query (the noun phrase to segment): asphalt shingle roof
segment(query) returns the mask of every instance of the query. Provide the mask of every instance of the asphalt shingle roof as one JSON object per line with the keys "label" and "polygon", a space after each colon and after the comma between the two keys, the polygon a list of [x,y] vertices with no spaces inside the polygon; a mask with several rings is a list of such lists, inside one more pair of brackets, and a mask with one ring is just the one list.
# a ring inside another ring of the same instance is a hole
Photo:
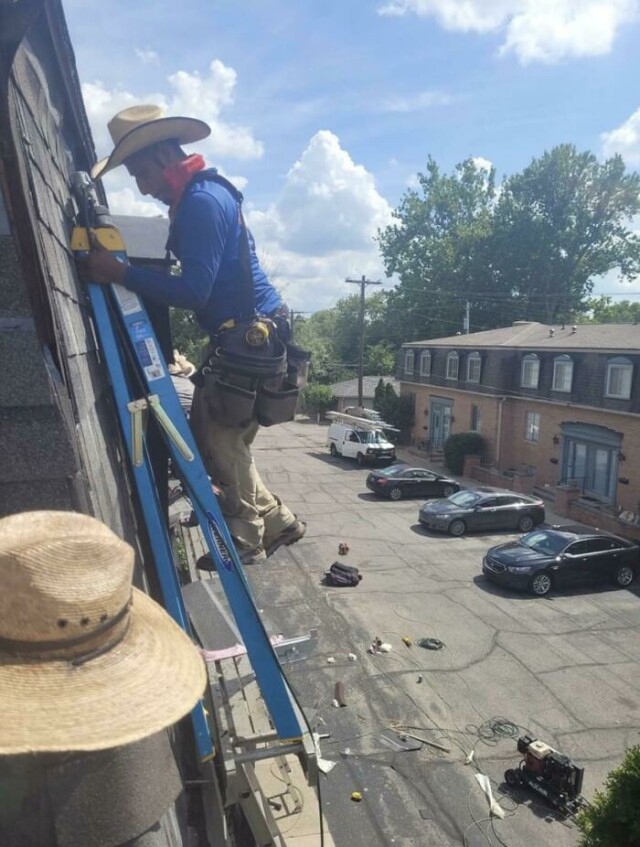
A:
{"label": "asphalt shingle roof", "polygon": [[551,326],[536,322],[516,322],[513,326],[462,335],[457,335],[403,344],[405,348],[416,347],[495,348],[505,347],[527,349],[542,348],[557,350],[611,350],[640,351],[640,324],[579,324],[574,330],[571,324],[556,326]]}
{"label": "asphalt shingle roof", "polygon": [[[400,384],[395,378],[383,376],[363,376],[363,397],[369,398],[373,398],[380,379],[383,379],[385,383],[390,383],[398,393]],[[330,387],[335,397],[356,397],[358,394],[358,379],[352,379],[332,384]]]}

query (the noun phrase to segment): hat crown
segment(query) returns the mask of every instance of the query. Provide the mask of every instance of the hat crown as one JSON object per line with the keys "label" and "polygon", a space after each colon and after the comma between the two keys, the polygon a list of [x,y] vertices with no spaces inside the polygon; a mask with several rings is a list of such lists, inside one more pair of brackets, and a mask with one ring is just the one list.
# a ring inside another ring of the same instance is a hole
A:
{"label": "hat crown", "polygon": [[115,146],[131,131],[141,126],[157,120],[163,117],[164,111],[160,106],[148,104],[141,104],[126,108],[115,115],[108,124],[108,128],[112,139]]}
{"label": "hat crown", "polygon": [[134,559],[134,549],[96,519],[78,513],[49,511],[24,513],[0,519],[0,638],[27,643],[55,642],[62,648],[64,643],[101,630],[125,608],[130,599]]}

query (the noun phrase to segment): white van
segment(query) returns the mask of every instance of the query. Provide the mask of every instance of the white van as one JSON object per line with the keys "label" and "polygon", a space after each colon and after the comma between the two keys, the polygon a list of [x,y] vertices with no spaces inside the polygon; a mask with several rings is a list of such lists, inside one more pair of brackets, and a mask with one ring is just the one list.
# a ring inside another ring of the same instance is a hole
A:
{"label": "white van", "polygon": [[332,455],[356,459],[359,466],[378,461],[390,463],[395,460],[395,447],[389,440],[382,429],[359,427],[356,423],[352,424],[341,421],[333,421],[329,426],[327,444]]}

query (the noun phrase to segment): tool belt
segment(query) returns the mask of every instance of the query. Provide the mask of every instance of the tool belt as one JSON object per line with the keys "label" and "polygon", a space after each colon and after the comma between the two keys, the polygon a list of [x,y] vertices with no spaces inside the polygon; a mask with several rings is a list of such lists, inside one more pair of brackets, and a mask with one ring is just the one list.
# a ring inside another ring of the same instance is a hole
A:
{"label": "tool belt", "polygon": [[245,427],[253,420],[266,427],[294,419],[300,391],[305,384],[310,356],[307,352],[284,342],[276,322],[268,318],[258,317],[244,320],[226,322],[213,336],[204,361],[192,379],[195,384],[203,390],[209,412],[215,420],[228,427]]}

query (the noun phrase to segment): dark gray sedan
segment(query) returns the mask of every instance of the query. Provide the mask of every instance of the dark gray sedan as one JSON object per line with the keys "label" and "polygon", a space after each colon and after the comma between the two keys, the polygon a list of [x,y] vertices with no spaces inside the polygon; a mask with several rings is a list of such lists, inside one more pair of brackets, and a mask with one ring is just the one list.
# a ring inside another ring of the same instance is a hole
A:
{"label": "dark gray sedan", "polygon": [[419,513],[419,522],[427,528],[446,532],[459,537],[469,530],[487,531],[512,529],[525,533],[530,531],[545,520],[544,502],[540,499],[513,492],[497,492],[487,488],[461,490],[447,499],[431,501],[422,506]]}

